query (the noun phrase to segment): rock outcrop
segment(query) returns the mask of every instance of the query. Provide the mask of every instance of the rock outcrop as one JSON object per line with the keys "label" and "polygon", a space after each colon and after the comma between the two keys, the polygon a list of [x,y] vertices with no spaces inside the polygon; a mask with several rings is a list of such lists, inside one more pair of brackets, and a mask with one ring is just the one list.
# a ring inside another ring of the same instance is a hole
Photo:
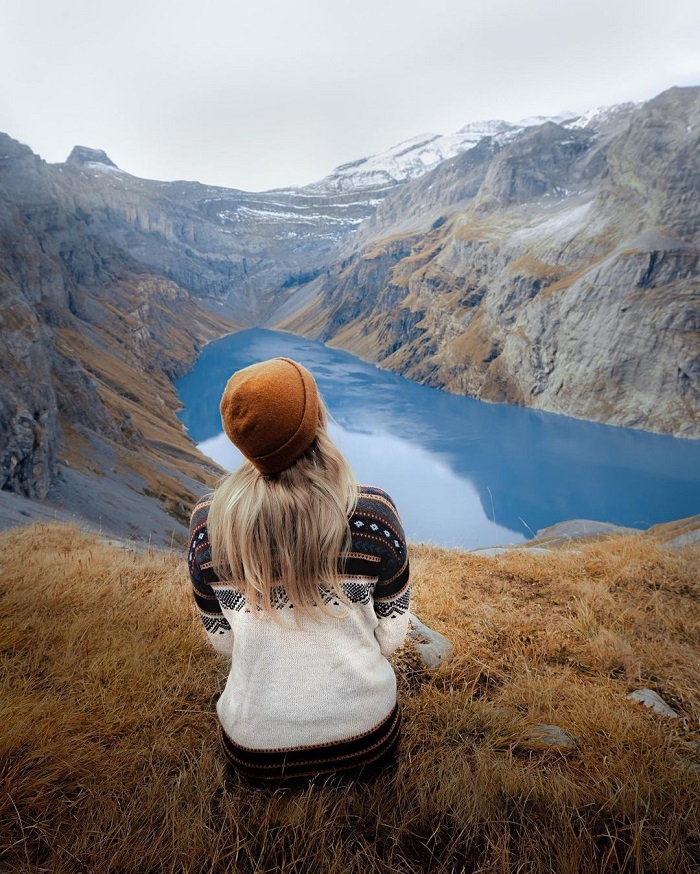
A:
{"label": "rock outcrop", "polygon": [[627,695],[628,700],[632,700],[640,703],[649,708],[658,714],[670,718],[678,718],[678,713],[665,702],[654,690],[646,688],[641,688]]}
{"label": "rock outcrop", "polygon": [[436,670],[449,662],[454,653],[454,647],[448,638],[428,627],[413,614],[409,614],[410,625],[407,635],[414,645],[414,650],[423,666],[430,670]]}

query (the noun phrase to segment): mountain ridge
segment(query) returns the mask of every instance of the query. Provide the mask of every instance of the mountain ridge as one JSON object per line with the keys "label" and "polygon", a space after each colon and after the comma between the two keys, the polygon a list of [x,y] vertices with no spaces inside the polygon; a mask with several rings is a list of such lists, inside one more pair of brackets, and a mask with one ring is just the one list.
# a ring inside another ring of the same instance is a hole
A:
{"label": "mountain ridge", "polygon": [[700,374],[698,277],[700,89],[672,89],[641,107],[603,113],[601,128],[568,128],[549,123],[525,132],[513,143],[502,145],[489,139],[393,192],[345,244],[335,267],[307,286],[303,298],[289,297],[268,323],[338,345],[416,380],[484,400],[517,403],[589,419],[689,437],[700,437]]}

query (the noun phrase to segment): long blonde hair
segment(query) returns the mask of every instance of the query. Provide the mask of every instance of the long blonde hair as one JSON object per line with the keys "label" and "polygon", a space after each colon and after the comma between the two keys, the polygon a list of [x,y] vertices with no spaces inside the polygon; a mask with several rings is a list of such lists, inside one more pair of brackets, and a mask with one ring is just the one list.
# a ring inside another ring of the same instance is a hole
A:
{"label": "long blonde hair", "polygon": [[218,484],[214,492],[207,522],[214,571],[221,580],[228,581],[243,594],[253,613],[258,614],[256,607],[275,618],[275,589],[282,587],[298,614],[315,615],[325,611],[319,585],[345,602],[339,572],[339,560],[348,551],[350,543],[349,518],[357,499],[357,484],[350,467],[327,433],[327,411],[319,397],[319,426],[313,443],[295,463],[278,474],[264,476],[247,460]]}

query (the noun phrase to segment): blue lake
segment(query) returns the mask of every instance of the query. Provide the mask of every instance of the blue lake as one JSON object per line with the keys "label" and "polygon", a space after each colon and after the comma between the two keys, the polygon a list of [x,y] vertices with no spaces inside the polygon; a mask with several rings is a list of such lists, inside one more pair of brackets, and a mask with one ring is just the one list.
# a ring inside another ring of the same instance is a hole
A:
{"label": "blue lake", "polygon": [[542,528],[567,519],[591,519],[640,528],[700,513],[700,442],[602,425],[513,406],[488,404],[421,386],[366,363],[348,353],[286,333],[253,328],[223,338],[206,346],[191,372],[175,384],[184,408],[179,416],[203,453],[231,471],[241,463],[241,456],[222,432],[218,406],[225,385],[232,372],[253,363],[280,355],[302,362],[314,375],[334,421],[330,423],[330,434],[348,459],[361,483],[383,487],[396,501],[409,539],[451,547],[471,548],[522,542]]}

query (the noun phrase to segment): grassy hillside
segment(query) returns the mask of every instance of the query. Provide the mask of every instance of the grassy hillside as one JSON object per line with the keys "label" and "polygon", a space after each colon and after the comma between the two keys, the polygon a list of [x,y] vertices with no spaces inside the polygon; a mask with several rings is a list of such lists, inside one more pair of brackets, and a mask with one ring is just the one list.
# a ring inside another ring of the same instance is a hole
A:
{"label": "grassy hillside", "polygon": [[[395,658],[406,725],[397,769],[371,785],[272,793],[250,789],[225,774],[215,735],[214,701],[225,679],[226,665],[207,646],[193,611],[183,557],[170,552],[129,553],[69,526],[51,525],[15,529],[0,536],[0,870],[10,872],[364,872],[676,872],[697,871],[700,864],[700,692],[698,682],[700,627],[700,549],[665,553],[647,538],[621,538],[543,556],[520,552],[491,558],[413,546],[415,613],[455,643],[455,659],[437,674],[423,671],[408,644]],[[625,698],[628,692],[641,686],[655,688],[683,717],[668,720]],[[546,747],[532,726],[556,723],[577,739],[575,748]]]}

